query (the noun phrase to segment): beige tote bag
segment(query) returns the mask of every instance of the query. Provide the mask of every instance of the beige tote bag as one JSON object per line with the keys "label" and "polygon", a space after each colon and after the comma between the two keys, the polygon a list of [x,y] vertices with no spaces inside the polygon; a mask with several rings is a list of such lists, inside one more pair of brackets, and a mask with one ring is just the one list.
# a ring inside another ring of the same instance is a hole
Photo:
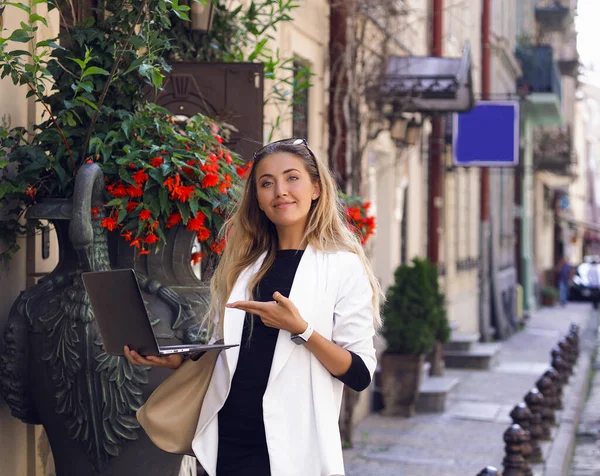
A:
{"label": "beige tote bag", "polygon": [[211,380],[215,365],[221,349],[207,351],[196,361],[191,358],[187,360],[172,374],[157,387],[144,404],[137,412],[137,420],[155,445],[168,453],[193,455],[192,442],[195,435],[204,398]]}

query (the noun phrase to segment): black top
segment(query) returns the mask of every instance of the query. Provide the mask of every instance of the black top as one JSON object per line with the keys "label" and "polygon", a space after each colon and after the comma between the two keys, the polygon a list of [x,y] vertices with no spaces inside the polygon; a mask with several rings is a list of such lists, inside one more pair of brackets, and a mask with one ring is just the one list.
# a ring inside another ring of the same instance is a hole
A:
{"label": "black top", "polygon": [[[270,475],[269,457],[265,434],[262,403],[263,396],[266,389],[279,330],[265,326],[259,318],[246,313],[240,347],[239,357],[228,397],[218,416],[218,443],[217,476]],[[303,253],[303,250],[279,250],[272,266],[258,285],[255,294],[255,301],[271,301],[274,292],[278,291],[284,296],[288,298],[296,271]],[[352,363],[346,374],[337,378],[356,391],[364,390],[370,383],[370,375],[362,359],[352,352]],[[251,318],[253,321],[252,336],[249,340]]]}

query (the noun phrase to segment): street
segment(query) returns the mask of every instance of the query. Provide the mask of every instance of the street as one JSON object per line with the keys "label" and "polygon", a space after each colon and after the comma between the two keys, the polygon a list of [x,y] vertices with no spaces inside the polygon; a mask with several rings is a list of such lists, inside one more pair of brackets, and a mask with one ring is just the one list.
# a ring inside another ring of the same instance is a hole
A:
{"label": "street", "polygon": [[[571,303],[566,307],[542,308],[534,313],[524,329],[502,343],[502,348],[491,371],[463,370],[446,370],[446,376],[456,376],[461,380],[448,397],[446,412],[439,414],[420,414],[413,418],[405,419],[376,415],[371,416],[359,424],[355,432],[354,448],[345,452],[347,476],[423,476],[437,474],[448,476],[476,475],[489,464],[502,471],[504,452],[503,432],[511,425],[509,413],[535,385],[536,380],[549,366],[551,349],[568,330],[570,323],[577,323],[580,327],[582,350],[575,372],[564,391],[564,410],[557,414],[558,427],[553,430],[553,441],[540,444],[547,463],[532,468],[535,474],[548,476],[567,474],[562,466],[567,464],[576,437],[572,423],[583,408],[585,393],[581,391],[588,380],[591,357],[595,348],[596,317],[588,303]],[[600,460],[596,444],[592,441],[593,455],[589,444],[578,446],[574,466],[580,461],[577,475],[600,475]],[[585,414],[588,420],[595,420],[594,437],[598,440],[600,427],[597,422],[600,411],[600,378],[595,378],[592,394],[596,401]]]}

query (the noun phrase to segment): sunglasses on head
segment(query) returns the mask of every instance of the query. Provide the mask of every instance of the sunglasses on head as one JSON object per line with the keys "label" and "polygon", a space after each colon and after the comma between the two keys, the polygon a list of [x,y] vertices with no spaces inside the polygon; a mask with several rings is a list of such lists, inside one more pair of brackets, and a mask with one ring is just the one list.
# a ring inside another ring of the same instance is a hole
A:
{"label": "sunglasses on head", "polygon": [[317,167],[317,162],[316,157],[312,151],[309,147],[306,139],[300,138],[286,138],[288,139],[283,139],[276,141],[270,143],[257,150],[254,154],[253,159],[255,163],[257,158],[264,152],[267,147],[277,144],[297,146],[298,145],[304,145],[310,155],[315,163],[315,167]]}

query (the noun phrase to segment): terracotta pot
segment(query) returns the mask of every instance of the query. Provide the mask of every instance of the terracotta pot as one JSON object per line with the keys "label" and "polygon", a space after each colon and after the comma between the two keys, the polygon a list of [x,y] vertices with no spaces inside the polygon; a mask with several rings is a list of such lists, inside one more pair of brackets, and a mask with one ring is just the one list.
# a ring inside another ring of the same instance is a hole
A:
{"label": "terracotta pot", "polygon": [[415,415],[415,405],[417,401],[422,377],[422,369],[425,358],[425,354],[417,355],[407,355],[384,353],[382,357],[381,367],[381,372],[384,406],[383,413],[387,415],[409,417]]}

